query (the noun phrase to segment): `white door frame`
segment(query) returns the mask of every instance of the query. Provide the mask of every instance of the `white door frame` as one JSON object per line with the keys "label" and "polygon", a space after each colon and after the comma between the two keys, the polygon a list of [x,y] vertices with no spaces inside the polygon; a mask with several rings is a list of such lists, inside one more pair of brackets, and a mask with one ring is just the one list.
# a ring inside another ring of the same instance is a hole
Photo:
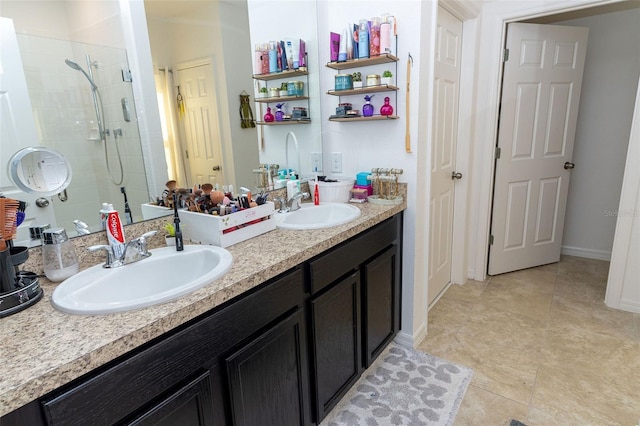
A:
{"label": "white door frame", "polygon": [[464,178],[456,183],[456,188],[454,192],[454,208],[452,246],[451,284],[464,284],[467,279],[467,265],[468,229],[469,194],[471,183],[471,155],[473,151],[471,144],[473,135],[472,128],[476,87],[475,71],[476,55],[479,45],[478,23],[476,19],[481,10],[476,3],[460,0],[440,0],[439,5],[463,22],[462,53],[462,59],[460,73],[460,84],[458,102],[457,146],[456,151],[456,170],[464,174]]}
{"label": "white door frame", "polygon": [[534,3],[508,2],[486,3],[483,9],[482,20],[482,28],[488,28],[487,33],[481,35],[487,39],[482,43],[478,61],[476,79],[484,83],[484,89],[480,85],[475,108],[475,140],[478,141],[480,154],[474,156],[473,180],[478,186],[472,197],[471,205],[476,207],[477,214],[470,217],[470,229],[476,231],[470,237],[469,252],[469,277],[476,280],[484,280],[487,276],[486,272],[488,256],[494,168],[494,149],[497,136],[497,125],[499,113],[500,93],[502,77],[502,51],[505,41],[507,24],[537,17],[582,9],[605,4],[616,3],[622,0],[569,0],[562,2],[548,2],[530,7]]}

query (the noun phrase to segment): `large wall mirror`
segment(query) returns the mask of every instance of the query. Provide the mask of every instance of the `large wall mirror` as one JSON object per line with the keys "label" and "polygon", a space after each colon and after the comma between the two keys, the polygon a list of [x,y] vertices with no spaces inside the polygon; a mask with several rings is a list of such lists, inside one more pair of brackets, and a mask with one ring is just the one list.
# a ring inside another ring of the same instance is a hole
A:
{"label": "large wall mirror", "polygon": [[[133,213],[134,221],[143,220],[140,205],[161,194],[167,179],[174,178],[185,188],[204,181],[255,187],[253,169],[264,162],[284,164],[284,128],[258,134],[258,128],[244,129],[240,127],[239,96],[243,89],[253,97],[252,61],[250,25],[258,25],[249,10],[256,1],[148,0],[105,0],[90,2],[75,0],[0,0],[0,16],[12,19],[34,119],[35,138],[24,138],[18,143],[5,144],[7,138],[0,139],[2,179],[0,193],[29,202],[25,226],[49,223],[65,227],[71,235],[76,235],[73,220],[80,220],[88,224],[91,231],[99,231],[98,212],[102,202],[111,202],[123,214],[125,194]],[[14,191],[6,178],[6,163],[12,154],[25,146],[44,146],[61,152],[71,164],[73,175],[64,203],[58,196],[50,196],[48,212],[36,211],[35,200]],[[309,173],[310,152],[321,152],[319,99],[316,124],[302,130],[294,129],[300,141],[301,170]],[[210,140],[218,144],[215,152],[208,144],[196,145],[202,135],[186,140],[195,123],[210,132]],[[197,111],[188,109],[196,103],[192,98],[205,88],[214,98],[211,106]],[[192,70],[202,70],[211,79],[208,87],[198,85],[200,75]],[[188,107],[181,111],[178,102],[178,87]],[[286,26],[280,25],[281,33],[273,37],[299,36],[287,33]],[[316,14],[307,14],[311,28],[316,29]],[[208,124],[188,120],[190,114],[205,120]],[[318,66],[315,62],[313,78],[317,79]],[[254,116],[260,114],[252,102]],[[17,239],[25,238],[28,232],[24,231]],[[199,156],[202,161],[198,167],[195,161]]]}

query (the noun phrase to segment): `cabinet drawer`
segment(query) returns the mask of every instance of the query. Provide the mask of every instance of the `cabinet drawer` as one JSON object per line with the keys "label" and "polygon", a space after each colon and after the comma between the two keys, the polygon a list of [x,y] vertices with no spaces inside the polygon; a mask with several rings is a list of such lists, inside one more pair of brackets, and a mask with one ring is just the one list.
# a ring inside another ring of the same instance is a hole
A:
{"label": "cabinet drawer", "polygon": [[300,267],[267,283],[252,293],[145,349],[117,360],[118,364],[90,377],[81,379],[42,400],[47,423],[55,425],[68,425],[89,424],[93,425],[114,424],[132,413],[187,377],[204,368],[209,368],[223,352],[289,311],[303,306],[303,275]]}
{"label": "cabinet drawer", "polygon": [[326,254],[321,255],[317,258],[309,262],[310,274],[310,291],[312,295],[316,293],[352,270],[357,269],[361,264],[393,243],[400,237],[401,227],[400,215],[395,215],[360,235],[343,243]]}

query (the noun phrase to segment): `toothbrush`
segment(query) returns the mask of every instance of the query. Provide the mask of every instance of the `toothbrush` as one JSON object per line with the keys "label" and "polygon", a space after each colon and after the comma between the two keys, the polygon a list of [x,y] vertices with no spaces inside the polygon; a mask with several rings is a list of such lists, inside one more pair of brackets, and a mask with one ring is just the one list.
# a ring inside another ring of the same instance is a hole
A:
{"label": "toothbrush", "polygon": [[180,220],[178,212],[178,197],[176,193],[173,194],[174,216],[174,227],[175,231],[176,249],[178,251],[183,251],[184,249],[183,241],[182,232],[180,228]]}

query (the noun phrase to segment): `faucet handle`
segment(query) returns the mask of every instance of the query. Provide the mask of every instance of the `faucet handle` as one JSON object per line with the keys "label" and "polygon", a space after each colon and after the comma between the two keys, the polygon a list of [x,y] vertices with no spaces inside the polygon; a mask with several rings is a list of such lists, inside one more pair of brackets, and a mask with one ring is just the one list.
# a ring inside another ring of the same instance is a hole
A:
{"label": "faucet handle", "polygon": [[102,250],[106,251],[107,255],[106,260],[103,267],[108,268],[119,266],[118,263],[121,261],[116,260],[114,255],[113,248],[109,245],[95,245],[87,248],[88,251],[93,252]]}
{"label": "faucet handle", "polygon": [[132,242],[138,244],[138,253],[143,256],[149,256],[150,254],[147,249],[147,243],[146,239],[151,237],[155,235],[158,231],[157,230],[153,230],[148,232],[133,240]]}

